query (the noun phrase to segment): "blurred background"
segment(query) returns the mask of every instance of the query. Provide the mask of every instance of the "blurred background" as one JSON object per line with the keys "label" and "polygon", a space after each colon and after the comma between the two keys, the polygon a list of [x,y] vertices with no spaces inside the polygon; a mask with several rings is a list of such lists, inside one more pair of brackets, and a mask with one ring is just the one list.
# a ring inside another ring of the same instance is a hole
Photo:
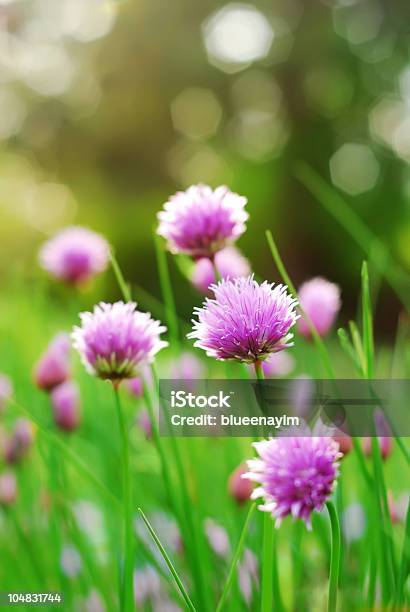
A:
{"label": "blurred background", "polygon": [[[239,244],[259,276],[278,280],[263,234],[270,227],[296,284],[318,273],[341,285],[345,320],[356,313],[362,251],[296,176],[299,162],[307,162],[386,245],[391,255],[403,269],[410,268],[410,34],[410,5],[407,0],[266,1],[235,3],[213,0],[164,2],[160,0],[0,0],[0,278],[3,301],[17,273],[28,283],[37,276],[37,249],[46,237],[67,224],[81,223],[103,233],[114,246],[125,276],[155,296],[160,296],[152,235],[156,213],[171,194],[194,183],[224,184],[248,197],[249,227]],[[391,290],[383,285],[376,330],[389,340],[394,334],[401,305]],[[187,318],[199,296],[186,290],[186,282],[174,266],[171,270],[175,283],[178,311]],[[114,277],[105,275],[102,296],[107,300],[119,297]]]}

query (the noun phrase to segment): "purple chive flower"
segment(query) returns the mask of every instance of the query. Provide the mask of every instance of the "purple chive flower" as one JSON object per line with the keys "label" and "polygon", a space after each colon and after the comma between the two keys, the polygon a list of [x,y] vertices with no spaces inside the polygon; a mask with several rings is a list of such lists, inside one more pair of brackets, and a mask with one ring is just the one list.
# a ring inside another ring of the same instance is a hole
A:
{"label": "purple chive flower", "polygon": [[205,534],[206,534],[209,544],[214,553],[218,556],[222,558],[226,558],[229,556],[231,549],[228,534],[224,527],[218,524],[211,518],[206,518],[204,524]]}
{"label": "purple chive flower", "polygon": [[272,514],[278,527],[285,516],[291,515],[304,521],[309,529],[311,528],[311,515],[314,510],[321,511],[325,503],[331,496],[338,473],[339,466],[338,461],[341,455],[338,445],[332,438],[323,437],[279,437],[274,439],[264,440],[253,444],[260,458],[248,460],[249,472],[242,477],[260,484],[252,493],[252,499],[263,498],[264,502],[259,508]]}
{"label": "purple chive flower", "polygon": [[170,377],[176,379],[181,379],[185,381],[190,381],[203,378],[204,372],[204,368],[202,362],[193,354],[189,352],[183,352],[178,360],[174,361],[170,369]]}
{"label": "purple chive flower", "polygon": [[[283,377],[287,376],[293,369],[295,364],[293,357],[289,353],[288,351],[282,351],[277,353],[272,353],[266,360],[262,362],[262,368],[266,378]],[[250,364],[248,367],[251,375],[254,375],[254,369]]]}
{"label": "purple chive flower", "polygon": [[16,501],[17,495],[17,482],[16,477],[14,473],[10,471],[4,471],[0,476],[0,505],[6,506],[10,506]]}
{"label": "purple chive flower", "polygon": [[187,191],[177,193],[166,202],[162,211],[158,213],[159,225],[157,233],[166,239],[169,250],[174,253],[184,253],[195,258],[206,257],[212,258],[217,252],[235,241],[246,230],[245,225],[248,215],[244,209],[248,199],[231,192],[226,186],[220,186],[213,191],[210,187],[203,185],[191,186]]}
{"label": "purple chive flower", "polygon": [[144,392],[144,385],[143,381],[141,377],[134,377],[136,378],[132,378],[125,381],[125,385],[127,389],[130,394],[131,395],[136,398],[140,398],[143,396]]}
{"label": "purple chive flower", "polygon": [[84,612],[106,612],[106,607],[102,597],[98,591],[93,588],[89,593],[84,601]]}
{"label": "purple chive flower", "polygon": [[109,259],[109,246],[106,240],[100,235],[86,228],[78,226],[64,228],[42,246],[39,255],[39,260],[42,267],[57,279],[75,285],[82,284],[106,269]]}
{"label": "purple chive flower", "polygon": [[[321,277],[316,277],[302,284],[298,292],[299,302],[301,307],[311,320],[319,335],[324,336],[329,332],[334,323],[341,306],[340,289],[336,284],[332,283]],[[307,338],[311,338],[311,333],[307,322],[301,317],[298,322],[298,330],[300,334]]]}
{"label": "purple chive flower", "polygon": [[[223,278],[230,278],[245,277],[250,275],[251,271],[250,265],[248,261],[235,246],[231,246],[223,249],[217,253],[214,258],[214,264],[220,277]],[[192,275],[192,282],[196,289],[200,292],[207,295],[212,295],[209,287],[216,282],[214,266],[209,258],[200,258],[195,264]]]}
{"label": "purple chive flower", "polygon": [[259,584],[259,571],[258,560],[255,554],[249,549],[245,548],[242,559],[238,564],[238,582],[240,591],[244,600],[249,607],[251,603],[254,588],[257,588]]}
{"label": "purple chive flower", "polygon": [[36,365],[34,372],[34,379],[37,386],[42,390],[49,391],[64,382],[69,378],[71,373],[69,359],[69,347],[67,347],[68,335],[64,333],[58,333],[52,340]]}
{"label": "purple chive flower", "polygon": [[69,357],[71,347],[70,338],[69,334],[65,332],[58,332],[54,337],[49,344],[49,350],[60,354],[65,357]]}
{"label": "purple chive flower", "polygon": [[61,554],[60,561],[60,565],[62,572],[66,577],[70,578],[74,578],[80,574],[82,570],[82,562],[81,557],[78,551],[74,546],[70,545],[66,545],[63,549]]}
{"label": "purple chive flower", "polygon": [[24,418],[20,418],[15,422],[14,430],[11,436],[5,444],[4,457],[7,463],[11,464],[19,462],[29,451],[34,441],[35,437],[36,427],[30,420]]}
{"label": "purple chive flower", "polygon": [[260,285],[251,277],[228,280],[223,280],[212,287],[215,297],[211,299],[207,298],[202,308],[196,308],[194,312],[198,317],[198,321],[193,321],[194,329],[187,337],[196,339],[195,346],[204,349],[209,356],[222,360],[235,360],[250,363],[266,359],[271,353],[279,351],[292,345],[291,340],[293,336],[289,333],[297,318],[295,307],[297,302],[287,292],[286,286],[280,285],[275,286],[265,281]]}
{"label": "purple chive flower", "polygon": [[54,419],[57,426],[62,430],[67,432],[71,432],[79,426],[81,420],[80,401],[80,394],[78,386],[75,382],[70,381],[66,381],[52,390],[51,395],[51,401]]}
{"label": "purple chive flower", "polygon": [[101,303],[94,307],[93,313],[87,312],[80,314],[81,327],[74,327],[72,335],[73,345],[79,353],[85,367],[90,373],[103,379],[107,379],[118,382],[124,379],[137,377],[140,367],[153,361],[154,355],[168,344],[160,339],[160,334],[167,330],[159,322],[152,319],[149,313],[144,313],[136,310],[136,304],[132,302],[126,303],[120,301],[113,304]]}
{"label": "purple chive flower", "polygon": [[149,601],[158,598],[161,592],[161,582],[159,574],[152,565],[148,565],[143,568],[135,569],[133,577],[135,602],[140,606]]}
{"label": "purple chive flower", "polygon": [[9,377],[4,374],[0,374],[0,414],[3,412],[7,403],[13,395],[13,388],[12,383]]}
{"label": "purple chive flower", "polygon": [[139,411],[136,417],[136,424],[144,433],[147,440],[150,440],[152,437],[152,425],[151,420],[149,414],[147,410],[144,409]]}

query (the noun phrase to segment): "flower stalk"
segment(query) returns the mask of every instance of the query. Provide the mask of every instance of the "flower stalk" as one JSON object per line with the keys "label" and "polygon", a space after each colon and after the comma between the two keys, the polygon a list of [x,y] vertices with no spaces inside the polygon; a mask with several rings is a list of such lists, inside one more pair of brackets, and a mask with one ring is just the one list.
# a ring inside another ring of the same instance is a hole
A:
{"label": "flower stalk", "polygon": [[127,428],[117,385],[113,385],[121,441],[122,463],[122,483],[123,521],[123,566],[121,584],[121,609],[125,612],[129,612],[134,609],[133,600],[133,555],[134,549],[133,544],[132,521],[132,496],[130,470],[129,441]]}
{"label": "flower stalk", "polygon": [[337,609],[337,603],[338,587],[340,563],[341,549],[341,540],[339,519],[333,502],[329,501],[326,504],[329,515],[331,528],[331,553],[329,579],[328,601],[327,612],[335,612]]}

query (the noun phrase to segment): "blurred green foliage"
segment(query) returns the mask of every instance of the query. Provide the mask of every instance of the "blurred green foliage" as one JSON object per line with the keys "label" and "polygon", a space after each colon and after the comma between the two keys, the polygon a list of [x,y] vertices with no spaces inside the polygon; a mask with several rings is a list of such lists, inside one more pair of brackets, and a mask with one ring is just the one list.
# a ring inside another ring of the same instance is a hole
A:
{"label": "blurred green foliage", "polygon": [[[347,203],[386,245],[394,258],[404,267],[409,267],[410,123],[409,2],[368,0],[314,2],[268,0],[234,5],[217,1],[92,1],[86,4],[73,0],[18,0],[0,4],[0,222],[2,289],[19,269],[25,277],[36,274],[36,251],[42,239],[67,223],[82,223],[103,232],[114,246],[127,278],[159,296],[152,235],[156,213],[170,194],[195,182],[224,183],[249,198],[249,229],[239,243],[259,276],[277,280],[263,236],[264,229],[271,229],[296,283],[319,273],[342,285],[345,318],[356,313],[357,282],[363,253],[295,178],[295,164],[304,159],[346,199]],[[383,285],[383,317],[377,313],[377,329],[393,335],[400,306],[394,295]],[[187,317],[197,299],[194,292],[186,294],[184,279],[172,268],[179,311]],[[117,297],[116,285],[108,276],[104,294],[107,299]],[[346,144],[361,145],[359,149],[341,149]]]}

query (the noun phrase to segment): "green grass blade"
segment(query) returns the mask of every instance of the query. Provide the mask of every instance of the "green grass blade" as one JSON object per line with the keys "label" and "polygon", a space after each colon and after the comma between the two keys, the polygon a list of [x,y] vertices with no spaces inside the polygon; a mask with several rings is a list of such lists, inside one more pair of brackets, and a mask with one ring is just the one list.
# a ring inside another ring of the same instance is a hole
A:
{"label": "green grass blade", "polygon": [[360,374],[362,374],[361,364],[360,363],[355,350],[349,338],[348,334],[344,328],[339,328],[337,331],[338,336],[341,347],[344,351],[349,357]]}
{"label": "green grass blade", "polygon": [[337,602],[339,577],[341,554],[341,537],[339,519],[336,509],[332,501],[328,501],[326,504],[329,515],[331,527],[331,553],[329,579],[328,612],[333,612],[337,610]]}
{"label": "green grass blade", "polygon": [[235,573],[236,568],[242,553],[250,522],[256,507],[257,506],[253,503],[250,507],[242,529],[238,544],[233,557],[226,581],[218,604],[215,612],[221,612],[225,604],[227,597],[229,594],[232,583]]}
{"label": "green grass blade", "polygon": [[359,331],[355,322],[353,321],[349,321],[349,328],[354,348],[356,352],[356,355],[359,362],[362,377],[365,377],[367,365],[366,367],[366,359],[361,337]]}
{"label": "green grass blade", "polygon": [[263,532],[262,570],[261,589],[261,612],[270,612],[274,609],[273,606],[273,567],[274,561],[273,557],[274,537],[274,523],[270,513],[266,513],[263,518],[263,523],[264,527]]}
{"label": "green grass blade", "polygon": [[53,431],[49,430],[30,412],[14,400],[10,400],[17,409],[35,423],[40,433],[51,443],[53,447],[57,447],[65,456],[77,469],[82,475],[96,486],[104,495],[108,499],[116,504],[116,506],[120,506],[121,502],[93,473],[82,459],[62,440]]}
{"label": "green grass blade", "polygon": [[406,307],[410,309],[410,299],[408,290],[409,282],[409,276],[390,256],[383,242],[377,238],[356,213],[352,210],[341,196],[324,181],[320,175],[304,162],[300,162],[295,168],[295,176],[348,233],[364,252],[367,258],[371,259],[380,273]]}
{"label": "green grass blade", "polygon": [[399,604],[403,603],[403,600],[405,583],[410,571],[410,499],[408,504],[405,527],[405,531],[404,535],[400,566],[398,579],[397,584],[396,599],[396,603]]}
{"label": "green grass blade", "polygon": [[[188,531],[189,539],[192,543],[191,558],[192,568],[194,572],[195,581],[197,586],[198,596],[205,608],[209,608],[212,603],[207,601],[209,598],[208,586],[200,554],[202,541],[195,525],[194,514],[187,484],[187,475],[185,471],[180,451],[179,442],[174,435],[172,427],[169,427],[169,437],[173,460],[178,480],[178,489],[181,499],[181,518],[183,522],[180,527]],[[156,389],[159,389],[159,381],[156,370],[155,365],[151,365],[151,369]],[[158,397],[158,404],[163,408],[161,397]]]}
{"label": "green grass blade", "polygon": [[125,302],[131,301],[131,293],[130,288],[124,278],[119,265],[114,254],[113,250],[111,249],[109,254],[111,266],[112,266],[115,276]]}
{"label": "green grass blade", "polygon": [[172,562],[165,549],[153,528],[141,508],[137,508],[150,534],[163,558],[169,569],[174,579],[178,589],[184,600],[186,604],[188,609],[194,612],[196,610]]}
{"label": "green grass blade", "polygon": [[[312,337],[322,361],[325,372],[329,378],[335,378],[335,376],[327,350],[321,338],[307,313],[299,306],[299,308],[309,327]],[[296,298],[298,294],[295,287],[287,272],[276,245],[273,239],[272,233],[268,230],[266,232],[266,236],[271,252],[273,258],[283,280],[291,292]]]}
{"label": "green grass blade", "polygon": [[369,285],[369,279],[367,263],[364,260],[362,267],[361,275],[362,285],[362,318],[363,342],[366,360],[366,375],[369,379],[373,378],[374,370],[374,350],[373,327],[372,312]]}

